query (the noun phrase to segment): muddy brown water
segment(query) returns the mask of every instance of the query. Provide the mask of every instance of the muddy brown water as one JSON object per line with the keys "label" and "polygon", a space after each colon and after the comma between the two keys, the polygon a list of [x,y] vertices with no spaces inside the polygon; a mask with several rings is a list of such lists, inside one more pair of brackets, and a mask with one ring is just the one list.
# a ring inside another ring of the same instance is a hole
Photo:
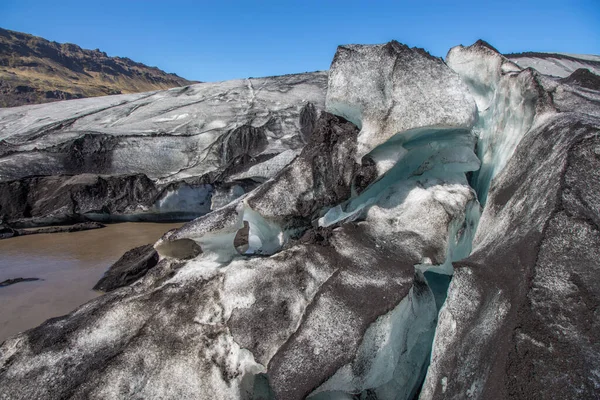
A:
{"label": "muddy brown water", "polygon": [[82,304],[102,294],[91,289],[106,270],[128,250],[134,247],[155,242],[164,232],[182,225],[182,223],[112,223],[101,229],[70,233],[40,234],[0,240],[0,281],[17,278],[41,278],[39,281],[23,282],[0,288],[0,343],[10,336],[34,327],[48,319],[69,313]]}

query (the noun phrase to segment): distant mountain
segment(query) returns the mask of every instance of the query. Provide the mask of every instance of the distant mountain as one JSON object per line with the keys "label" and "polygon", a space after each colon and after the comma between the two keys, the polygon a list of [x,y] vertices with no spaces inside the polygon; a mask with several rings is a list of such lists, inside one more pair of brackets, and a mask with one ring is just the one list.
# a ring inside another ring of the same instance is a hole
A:
{"label": "distant mountain", "polygon": [[99,50],[87,50],[73,44],[62,44],[31,35],[0,28],[0,107],[6,107],[49,102],[68,99],[157,90],[188,85],[194,82],[149,66],[135,62],[128,58],[116,57],[109,57],[106,53]]}

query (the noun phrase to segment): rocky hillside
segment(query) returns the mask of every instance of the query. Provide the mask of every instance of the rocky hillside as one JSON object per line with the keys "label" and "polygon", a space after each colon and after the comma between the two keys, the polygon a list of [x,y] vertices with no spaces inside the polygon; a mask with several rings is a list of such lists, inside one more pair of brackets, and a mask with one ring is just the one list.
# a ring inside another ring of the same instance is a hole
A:
{"label": "rocky hillside", "polygon": [[155,67],[150,67],[127,58],[111,57],[99,50],[87,50],[73,44],[62,44],[31,35],[0,28],[0,107],[8,107],[77,98],[92,97],[113,94],[144,92],[188,85],[192,82],[173,74],[167,73]]}

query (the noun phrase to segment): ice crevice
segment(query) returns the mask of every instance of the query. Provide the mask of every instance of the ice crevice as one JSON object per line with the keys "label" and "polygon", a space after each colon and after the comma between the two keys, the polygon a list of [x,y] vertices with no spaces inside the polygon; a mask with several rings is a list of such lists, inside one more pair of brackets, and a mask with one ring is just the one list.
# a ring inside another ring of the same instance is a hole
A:
{"label": "ice crevice", "polygon": [[[552,110],[551,102],[540,88],[536,72],[530,69],[523,70],[493,50],[477,44],[468,48],[458,46],[449,52],[446,62],[461,78],[475,102],[477,116],[472,126],[464,129],[437,127],[412,129],[398,132],[363,156],[375,164],[380,175],[378,180],[359,193],[355,189],[350,199],[324,211],[317,224],[323,227],[335,227],[351,221],[368,221],[370,216],[382,209],[387,213],[407,216],[398,218],[409,230],[419,233],[423,239],[436,234],[426,230],[428,215],[411,214],[411,209],[420,209],[415,204],[426,201],[425,191],[441,203],[448,213],[446,252],[442,255],[424,256],[421,263],[415,265],[415,285],[408,296],[391,311],[372,324],[363,339],[354,361],[338,370],[331,378],[312,393],[311,400],[359,399],[411,399],[418,395],[427,373],[437,328],[437,317],[444,303],[453,273],[453,262],[469,257],[482,212],[493,179],[507,164],[521,140],[532,128],[543,121],[545,112]],[[361,134],[369,124],[362,121],[364,110],[352,107],[343,102],[335,102],[335,110],[350,118],[362,128]],[[460,196],[460,186],[469,188],[471,196]],[[436,193],[436,187],[445,187]],[[414,296],[420,290],[420,296]]]}
{"label": "ice crevice", "polygon": [[[439,229],[446,229],[447,241],[443,252],[435,252],[415,266],[415,281],[409,293],[394,309],[378,318],[367,330],[354,361],[338,370],[331,378],[312,393],[310,400],[359,399],[411,399],[417,394],[426,374],[437,322],[437,315],[444,301],[453,271],[452,263],[469,255],[481,209],[474,190],[468,184],[466,173],[479,170],[480,162],[474,152],[476,139],[469,129],[441,129],[427,128],[398,133],[368,153],[365,157],[372,160],[383,173],[376,181],[359,193],[354,189],[351,199],[323,211],[317,222],[320,227],[336,227],[348,222],[366,221],[387,236],[388,224],[393,224],[392,233],[413,232],[425,239],[440,234]],[[443,228],[433,220],[443,220]],[[423,215],[435,208],[431,216]]]}

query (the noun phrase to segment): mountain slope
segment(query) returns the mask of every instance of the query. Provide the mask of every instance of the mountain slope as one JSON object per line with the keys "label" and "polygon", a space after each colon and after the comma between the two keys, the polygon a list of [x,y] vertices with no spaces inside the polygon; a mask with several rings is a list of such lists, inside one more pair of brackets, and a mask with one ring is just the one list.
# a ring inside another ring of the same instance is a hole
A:
{"label": "mountain slope", "polygon": [[126,58],[108,56],[99,50],[87,50],[73,44],[62,44],[31,35],[7,30],[0,28],[0,107],[7,107],[69,99],[125,93],[134,93],[183,86],[193,83],[174,74],[167,73],[155,67],[149,67]]}

